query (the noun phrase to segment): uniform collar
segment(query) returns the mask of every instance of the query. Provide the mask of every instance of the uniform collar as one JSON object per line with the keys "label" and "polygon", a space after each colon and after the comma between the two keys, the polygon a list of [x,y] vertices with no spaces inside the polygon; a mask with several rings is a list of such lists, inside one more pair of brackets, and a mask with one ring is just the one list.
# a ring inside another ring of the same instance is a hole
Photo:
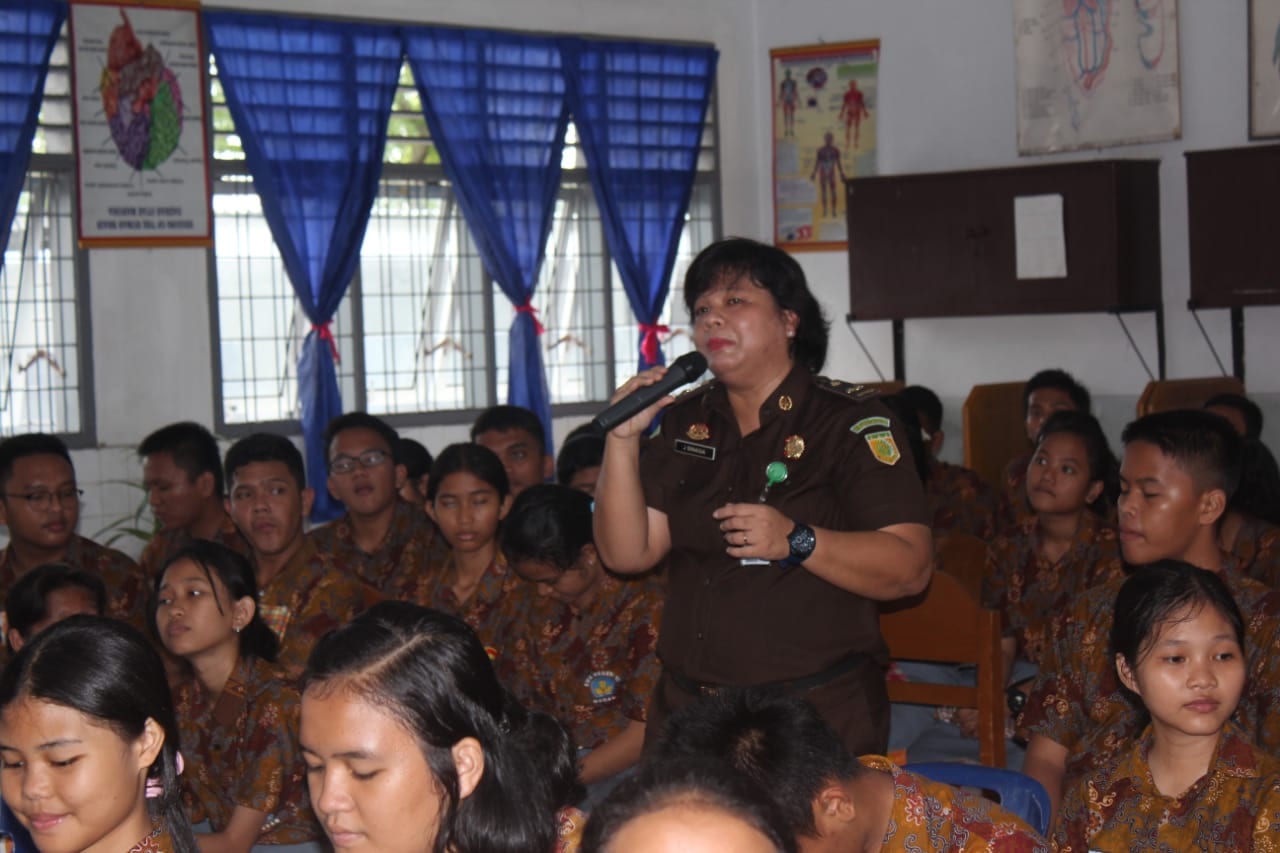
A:
{"label": "uniform collar", "polygon": [[[760,422],[762,429],[775,419],[785,417],[799,411],[811,392],[814,376],[808,369],[801,365],[793,363],[792,368],[779,384],[767,397],[759,410]],[[702,399],[702,405],[733,420],[733,414],[728,399],[728,393],[723,384],[716,380]]]}

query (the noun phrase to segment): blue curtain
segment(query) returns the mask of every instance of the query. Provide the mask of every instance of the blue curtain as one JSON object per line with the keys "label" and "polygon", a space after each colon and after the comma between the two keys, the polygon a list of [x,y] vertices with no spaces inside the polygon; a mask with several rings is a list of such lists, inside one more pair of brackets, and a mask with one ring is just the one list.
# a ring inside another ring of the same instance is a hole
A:
{"label": "blue curtain", "polygon": [[565,39],[563,43],[570,107],[583,146],[608,245],[640,328],[639,369],[663,363],[659,333],[667,330],[657,324],[664,305],[693,186],[706,113],[714,83],[718,52],[712,47],[629,42]]}
{"label": "blue curtain", "polygon": [[402,45],[395,27],[346,21],[209,11],[204,16],[210,48],[264,213],[293,286],[312,327],[305,339],[298,365],[299,394],[309,480],[317,493],[313,521],[329,520],[341,510],[326,489],[326,453],[321,434],[328,421],[343,411],[334,363],[339,354],[331,331],[332,319],[357,268],[361,246],[381,174],[389,117],[402,63]]}
{"label": "blue curtain", "polygon": [[568,117],[559,47],[555,39],[514,33],[431,27],[402,27],[405,50],[421,96],[425,117],[443,166],[487,269],[517,311],[509,336],[509,403],[533,410],[544,423],[550,453],[553,445],[549,394],[539,339],[541,329],[531,305],[558,194],[563,143]]}
{"label": "blue curtain", "polygon": [[0,5],[0,267],[10,235],[17,204],[25,179],[51,55],[68,12],[67,4],[50,0],[19,0]]}

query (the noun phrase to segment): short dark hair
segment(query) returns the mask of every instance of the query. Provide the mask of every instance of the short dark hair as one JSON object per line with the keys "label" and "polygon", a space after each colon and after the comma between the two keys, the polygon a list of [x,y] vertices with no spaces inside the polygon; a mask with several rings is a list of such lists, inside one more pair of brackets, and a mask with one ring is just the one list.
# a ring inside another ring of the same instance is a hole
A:
{"label": "short dark hair", "polygon": [[1037,448],[1049,437],[1055,434],[1070,434],[1080,439],[1086,450],[1086,462],[1089,468],[1088,476],[1090,482],[1103,482],[1103,491],[1095,501],[1089,505],[1097,514],[1105,516],[1117,497],[1119,489],[1119,465],[1099,422],[1093,415],[1077,410],[1061,410],[1053,413],[1045,422],[1037,439]]}
{"label": "short dark hair", "polygon": [[524,407],[512,405],[497,405],[484,410],[477,418],[471,427],[470,436],[474,443],[482,433],[493,431],[503,432],[515,429],[522,430],[530,434],[535,440],[538,452],[545,455],[546,449],[546,433],[542,422],[534,412]]}
{"label": "short dark hair", "polygon": [[306,488],[306,474],[302,455],[295,445],[286,437],[268,433],[255,433],[236,442],[230,447],[225,456],[225,474],[229,489],[233,487],[237,471],[250,464],[262,462],[278,462],[284,464],[300,489]]}
{"label": "short dark hair", "polygon": [[829,338],[829,323],[819,303],[809,288],[802,268],[791,255],[779,248],[746,238],[734,237],[715,242],[703,249],[690,264],[684,282],[684,302],[691,316],[698,299],[711,288],[726,280],[731,281],[744,276],[770,293],[780,308],[794,312],[797,318],[797,328],[790,349],[794,361],[813,373],[820,372],[825,362]]}
{"label": "short dark hair", "polygon": [[15,463],[22,458],[38,455],[54,455],[63,459],[74,468],[68,449],[63,441],[55,435],[40,433],[27,433],[13,436],[0,442],[0,491],[5,491],[12,476]]}
{"label": "short dark hair", "polygon": [[930,389],[921,385],[905,386],[898,394],[917,412],[922,428],[932,434],[936,433],[941,429],[943,418],[943,405],[939,397]]}
{"label": "short dark hair", "polygon": [[1224,418],[1202,410],[1184,409],[1149,414],[1128,424],[1121,435],[1125,447],[1135,442],[1145,442],[1153,445],[1176,463],[1178,467],[1190,476],[1202,491],[1214,488],[1223,489],[1228,500],[1234,498],[1240,479],[1241,455],[1241,438]]}
{"label": "short dark hair", "polygon": [[1243,395],[1232,393],[1222,393],[1213,396],[1205,402],[1203,408],[1217,407],[1234,409],[1240,413],[1246,425],[1245,438],[1256,440],[1260,438],[1263,427],[1263,414],[1261,408],[1253,401]]}
{"label": "short dark hair", "polygon": [[429,473],[434,458],[424,445],[414,439],[401,437],[397,442],[394,449],[395,463],[405,465],[408,478],[415,480]]}
{"label": "short dark hair", "polygon": [[[255,602],[255,608],[251,620],[239,632],[239,649],[242,656],[255,657],[272,663],[276,660],[280,645],[279,638],[262,618],[258,602],[258,587],[253,566],[243,555],[217,542],[199,539],[194,539],[166,560],[156,578],[151,613],[151,625],[155,625],[158,593],[168,569],[179,561],[189,560],[201,568],[211,587],[215,586],[213,576],[217,575],[232,604],[247,596]],[[215,598],[215,603],[220,613],[224,612],[222,603]]]}
{"label": "short dark hair", "polygon": [[1246,438],[1241,441],[1241,476],[1236,490],[1229,505],[1231,509],[1280,527],[1280,466],[1268,447],[1260,441]]}
{"label": "short dark hair", "polygon": [[585,469],[600,466],[603,459],[605,440],[603,433],[592,424],[588,423],[576,428],[567,436],[556,457],[556,470],[557,482],[563,485],[568,485],[575,474]]}
{"label": "short dark hair", "polygon": [[1131,668],[1136,668],[1155,642],[1162,626],[1188,607],[1194,608],[1193,616],[1204,606],[1212,606],[1231,626],[1237,641],[1243,652],[1246,639],[1245,620],[1226,583],[1214,572],[1204,570],[1183,561],[1167,559],[1135,568],[1122,585],[1117,595],[1110,637],[1111,655],[1121,655]]}
{"label": "short dark hair", "polygon": [[[386,710],[415,737],[443,795],[433,851],[506,851],[551,850],[555,838],[556,812],[579,796],[574,748],[567,732],[550,715],[526,710],[502,687],[481,641],[467,625],[454,616],[405,602],[382,602],[318,641],[301,680],[304,693],[341,687]],[[466,736],[477,739],[484,753],[484,773],[472,794],[462,800],[451,748]]]}
{"label": "short dark hair", "polygon": [[145,799],[152,822],[163,823],[172,836],[176,853],[196,853],[197,847],[182,801],[177,765],[179,732],[164,666],[158,653],[138,630],[118,620],[101,616],[76,615],[61,621],[33,637],[0,674],[0,711],[19,699],[30,698],[60,705],[95,719],[128,743],[143,735],[147,719],[154,719],[164,732],[163,748],[147,774],[158,784],[160,795]]}
{"label": "short dark hair", "polygon": [[[329,421],[323,433],[326,463],[334,440],[341,432],[351,429],[364,429],[377,434],[385,444],[389,453],[395,458],[399,440],[397,431],[380,418],[361,411],[343,413]],[[394,461],[399,462],[398,456]]]}
{"label": "short dark hair", "polygon": [[505,498],[510,492],[510,483],[502,462],[494,452],[478,444],[456,443],[446,447],[434,460],[431,469],[427,493],[427,501],[433,503],[444,479],[451,474],[459,472],[470,473],[493,487],[498,493],[500,498]]}
{"label": "short dark hair", "polygon": [[215,436],[203,425],[189,421],[170,424],[153,431],[138,445],[137,454],[142,458],[158,453],[167,453],[171,455],[175,465],[185,472],[192,482],[204,472],[213,473],[215,484],[215,493],[220,496],[225,494],[225,484],[220,451]]}
{"label": "short dark hair", "polygon": [[673,760],[683,756],[725,761],[770,794],[793,835],[813,835],[816,831],[812,805],[824,786],[833,781],[850,781],[865,772],[837,735],[807,700],[775,691],[751,688],[719,694],[689,705],[672,714],[652,751],[652,761]]}
{"label": "short dark hair", "polygon": [[778,853],[791,853],[797,849],[795,839],[766,793],[721,762],[676,757],[672,760],[645,763],[629,778],[622,782],[592,811],[581,841],[581,853],[602,853],[610,848],[610,843],[630,822],[669,808],[692,808],[723,813],[741,820],[766,837]]}
{"label": "short dark hair", "polygon": [[1023,392],[1024,414],[1029,407],[1030,399],[1034,391],[1046,388],[1059,390],[1068,395],[1077,411],[1091,413],[1091,396],[1088,390],[1066,371],[1057,368],[1039,371],[1025,384]]}
{"label": "short dark hair", "polygon": [[23,640],[29,640],[32,628],[49,617],[48,602],[49,595],[59,590],[75,587],[81,588],[92,594],[97,614],[103,614],[107,607],[105,586],[101,577],[96,573],[65,563],[49,563],[34,568],[19,578],[11,588],[5,601],[5,617],[8,628],[16,630]]}
{"label": "short dark hair", "polygon": [[525,560],[547,561],[561,571],[569,569],[577,560],[583,547],[594,542],[592,527],[592,498],[583,492],[559,484],[539,484],[526,489],[517,496],[502,526],[502,550],[510,565]]}

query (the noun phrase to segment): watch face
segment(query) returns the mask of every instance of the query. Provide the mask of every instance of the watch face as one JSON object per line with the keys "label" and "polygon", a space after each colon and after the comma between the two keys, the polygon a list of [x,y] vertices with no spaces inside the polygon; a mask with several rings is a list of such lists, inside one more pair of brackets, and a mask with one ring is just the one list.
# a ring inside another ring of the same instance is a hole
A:
{"label": "watch face", "polygon": [[816,545],[816,536],[810,527],[802,525],[790,535],[788,540],[792,557],[806,558],[811,554]]}

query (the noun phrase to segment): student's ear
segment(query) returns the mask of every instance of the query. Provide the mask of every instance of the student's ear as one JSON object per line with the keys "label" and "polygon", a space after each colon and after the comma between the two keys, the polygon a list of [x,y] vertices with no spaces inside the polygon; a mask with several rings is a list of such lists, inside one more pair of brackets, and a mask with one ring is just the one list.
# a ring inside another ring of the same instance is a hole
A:
{"label": "student's ear", "polygon": [[398,493],[403,487],[408,479],[407,467],[401,463],[394,466],[394,477],[395,489]]}
{"label": "student's ear", "polygon": [[1227,505],[1227,497],[1224,490],[1217,488],[1207,489],[1200,497],[1199,514],[1200,525],[1209,526],[1216,524],[1225,512]]}
{"label": "student's ear", "polygon": [[1105,487],[1104,481],[1093,481],[1086,493],[1085,498],[1086,504],[1091,504],[1100,497]]}
{"label": "student's ear", "polygon": [[163,728],[154,718],[148,717],[145,722],[143,731],[133,744],[139,768],[145,770],[155,763],[161,752],[165,741],[165,733]]}
{"label": "student's ear", "polygon": [[305,487],[301,491],[302,515],[304,519],[309,518],[315,499],[315,492],[311,487]]}
{"label": "student's ear", "polygon": [[1123,685],[1136,694],[1141,695],[1136,679],[1133,672],[1123,654],[1117,653],[1115,656],[1115,664],[1119,678]]}
{"label": "student's ear", "polygon": [[459,800],[463,800],[471,794],[479,784],[484,772],[485,755],[479,741],[472,737],[466,737],[457,742],[451,749],[452,756],[457,777]]}
{"label": "student's ear", "polygon": [[232,514],[232,504],[231,500],[229,496],[224,496],[223,501],[224,512],[229,516]]}
{"label": "student's ear", "polygon": [[252,596],[243,596],[236,601],[233,607],[233,624],[237,631],[242,630],[249,625],[252,621],[256,611],[256,603]]}
{"label": "student's ear", "polygon": [[499,509],[499,520],[501,521],[505,519],[510,510],[514,499],[509,493],[503,499]]}
{"label": "student's ear", "polygon": [[216,482],[215,475],[210,471],[203,471],[194,479],[194,485],[198,493],[206,499],[216,497]]}
{"label": "student's ear", "polygon": [[12,653],[16,655],[22,648],[25,642],[20,632],[15,628],[9,628],[7,631],[7,641]]}
{"label": "student's ear", "polygon": [[844,785],[834,782],[827,782],[817,794],[813,804],[814,817],[819,837],[838,836],[842,833],[843,827],[853,822],[856,816],[855,805]]}
{"label": "student's ear", "polygon": [[430,518],[438,525],[439,523],[435,508],[432,501],[429,499],[425,501],[424,508]]}

